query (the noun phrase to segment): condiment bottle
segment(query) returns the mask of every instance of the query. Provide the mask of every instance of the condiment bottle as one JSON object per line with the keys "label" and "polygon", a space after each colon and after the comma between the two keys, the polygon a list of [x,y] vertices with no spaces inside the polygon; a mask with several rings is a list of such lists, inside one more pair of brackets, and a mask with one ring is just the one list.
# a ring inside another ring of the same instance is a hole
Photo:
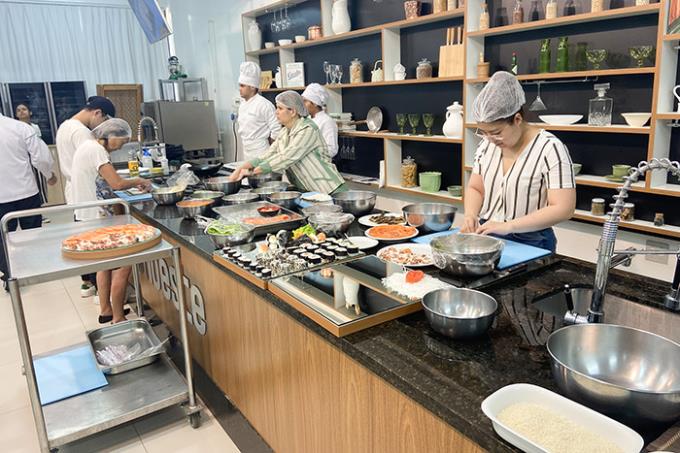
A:
{"label": "condiment bottle", "polygon": [[450,10],[448,11],[454,10],[458,8],[458,4],[457,0],[447,0],[447,10]]}
{"label": "condiment bottle", "polygon": [[548,2],[546,6],[546,11],[545,20],[554,19],[557,17],[557,2],[554,0],[548,0]]}
{"label": "condiment bottle", "polygon": [[566,2],[563,12],[563,16],[571,16],[576,14],[576,8],[573,0],[567,0],[567,4]]}
{"label": "condiment bottle", "polygon": [[418,64],[416,71],[416,78],[421,79],[432,78],[432,66],[427,58],[423,58]]}
{"label": "condiment bottle", "polygon": [[536,21],[540,20],[540,14],[538,6],[538,0],[532,0],[531,5],[531,7],[529,15],[529,20],[532,21]]}
{"label": "condiment bottle", "polygon": [[479,21],[479,30],[485,30],[489,28],[490,22],[489,16],[488,7],[486,3],[485,2],[482,6],[482,10]]}
{"label": "condiment bottle", "polygon": [[513,24],[517,24],[525,22],[524,21],[524,11],[522,5],[521,0],[516,0],[515,5],[513,11]]}
{"label": "condiment bottle", "polygon": [[542,39],[539,57],[539,73],[546,73],[550,72],[551,58],[550,38]]}
{"label": "condiment bottle", "polygon": [[412,157],[408,156],[407,158],[403,159],[401,169],[401,186],[405,188],[411,188],[417,186],[417,165],[415,161]]}
{"label": "condiment bottle", "polygon": [[132,148],[129,153],[128,166],[129,173],[131,177],[135,177],[139,176],[139,162],[137,159],[136,152]]}
{"label": "condiment bottle", "polygon": [[361,62],[358,58],[354,58],[350,64],[349,71],[350,69],[350,83],[363,83],[363,66]]}
{"label": "condiment bottle", "polygon": [[597,216],[601,216],[605,215],[605,200],[602,198],[593,198],[591,201],[591,214]]}
{"label": "condiment bottle", "polygon": [[519,74],[518,73],[518,65],[517,56],[515,52],[514,51],[512,55],[511,68],[511,72],[515,75]]}

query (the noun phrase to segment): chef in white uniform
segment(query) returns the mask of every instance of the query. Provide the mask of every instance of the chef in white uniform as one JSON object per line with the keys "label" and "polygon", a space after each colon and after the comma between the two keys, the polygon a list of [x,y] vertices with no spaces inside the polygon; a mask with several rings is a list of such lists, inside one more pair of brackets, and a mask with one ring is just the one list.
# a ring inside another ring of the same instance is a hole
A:
{"label": "chef in white uniform", "polygon": [[328,100],[328,94],[325,88],[317,83],[312,83],[306,88],[302,94],[305,106],[314,122],[318,127],[327,146],[328,154],[331,159],[338,153],[338,130],[337,123],[325,112],[324,108]]}
{"label": "chef in white uniform", "polygon": [[274,105],[258,93],[258,89],[260,82],[260,67],[254,62],[245,62],[240,65],[239,91],[242,98],[238,113],[238,129],[244,149],[243,160],[249,161],[263,156],[279,133],[281,126],[276,117]]}

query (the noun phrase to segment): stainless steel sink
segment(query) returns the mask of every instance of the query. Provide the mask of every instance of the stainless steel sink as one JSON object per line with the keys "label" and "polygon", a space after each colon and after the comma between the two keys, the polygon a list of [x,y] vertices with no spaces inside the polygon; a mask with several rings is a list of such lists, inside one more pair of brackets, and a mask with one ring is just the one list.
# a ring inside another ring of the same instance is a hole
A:
{"label": "stainless steel sink", "polygon": [[[604,319],[604,323],[619,325],[636,328],[662,336],[680,344],[680,314],[666,310],[656,308],[608,294],[605,297],[606,310]],[[560,291],[553,294],[538,297],[533,304],[535,308],[544,313],[553,316],[561,321],[568,309],[564,292]],[[592,293],[592,288],[572,288],[571,292],[574,305],[574,310],[582,314],[586,314],[590,305]]]}

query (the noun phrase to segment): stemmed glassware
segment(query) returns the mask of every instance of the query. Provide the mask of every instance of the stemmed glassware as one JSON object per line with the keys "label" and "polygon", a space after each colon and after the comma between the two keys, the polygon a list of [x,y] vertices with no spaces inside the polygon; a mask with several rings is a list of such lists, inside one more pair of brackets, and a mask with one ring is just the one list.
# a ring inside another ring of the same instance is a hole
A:
{"label": "stemmed glassware", "polygon": [[602,62],[606,59],[607,55],[607,49],[586,49],[586,57],[591,64],[593,65],[593,69],[599,70]]}
{"label": "stemmed glassware", "polygon": [[330,82],[331,66],[328,61],[324,61],[323,64],[323,72],[325,73],[326,77],[326,84],[327,86]]}
{"label": "stemmed glassware", "polygon": [[342,80],[343,70],[342,66],[340,65],[331,65],[331,83],[334,84],[340,84]]}
{"label": "stemmed glassware", "polygon": [[396,116],[396,122],[398,126],[400,129],[400,134],[403,135],[405,134],[405,127],[407,120],[407,115],[403,113],[397,113]]}
{"label": "stemmed glassware", "polygon": [[419,126],[420,122],[421,115],[419,114],[408,114],[408,120],[412,128],[412,133],[413,135],[417,135],[417,127]]}
{"label": "stemmed glassware", "polygon": [[434,123],[434,114],[429,113],[425,113],[422,115],[423,119],[423,123],[426,128],[426,134],[427,136],[431,136],[432,134],[431,130]]}
{"label": "stemmed glassware", "polygon": [[292,21],[289,19],[288,14],[288,6],[286,3],[284,7],[285,9],[285,16],[282,20],[282,30],[288,30],[290,29],[292,25]]}
{"label": "stemmed glassware", "polygon": [[651,56],[653,48],[653,46],[649,45],[639,46],[631,47],[629,50],[631,56],[636,62],[639,68],[643,67],[645,60]]}
{"label": "stemmed glassware", "polygon": [[276,10],[274,10],[273,13],[273,19],[270,25],[271,31],[275,33],[279,32],[280,30],[280,25],[276,15]]}

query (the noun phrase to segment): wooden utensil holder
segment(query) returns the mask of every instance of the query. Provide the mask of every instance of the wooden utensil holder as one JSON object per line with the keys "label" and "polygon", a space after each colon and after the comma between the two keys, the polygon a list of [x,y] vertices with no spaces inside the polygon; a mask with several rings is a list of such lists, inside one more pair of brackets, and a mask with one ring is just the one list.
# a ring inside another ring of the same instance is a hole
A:
{"label": "wooden utensil holder", "polygon": [[462,27],[452,28],[447,30],[446,43],[440,47],[439,60],[439,77],[456,77],[464,75],[464,48]]}

